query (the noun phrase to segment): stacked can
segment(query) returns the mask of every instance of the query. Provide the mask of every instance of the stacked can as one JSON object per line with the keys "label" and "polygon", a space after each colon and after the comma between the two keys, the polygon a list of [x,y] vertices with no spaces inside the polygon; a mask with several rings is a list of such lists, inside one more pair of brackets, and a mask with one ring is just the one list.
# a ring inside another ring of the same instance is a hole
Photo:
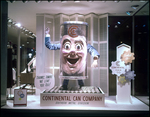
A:
{"label": "stacked can", "polygon": [[62,37],[60,43],[61,43],[60,54],[60,76],[58,77],[65,79],[86,79],[87,77],[87,39],[88,25],[86,22],[74,21],[65,21],[61,26],[61,35]]}

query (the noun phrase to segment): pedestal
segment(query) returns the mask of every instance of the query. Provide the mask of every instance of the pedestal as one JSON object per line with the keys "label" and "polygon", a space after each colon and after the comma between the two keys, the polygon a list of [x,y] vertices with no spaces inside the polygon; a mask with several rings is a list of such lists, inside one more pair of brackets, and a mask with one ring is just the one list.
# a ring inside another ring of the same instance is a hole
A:
{"label": "pedestal", "polygon": [[[131,92],[131,82],[126,82],[125,84],[121,85],[120,84],[118,80],[118,76],[116,76],[116,83],[117,87],[116,85],[117,89],[116,102],[119,103],[132,103]],[[117,46],[116,50],[117,48],[117,60],[121,61],[121,58],[120,58],[124,51],[131,50],[131,47],[125,44],[120,44],[122,45]],[[127,70],[131,69],[131,66],[130,65],[126,65]]]}

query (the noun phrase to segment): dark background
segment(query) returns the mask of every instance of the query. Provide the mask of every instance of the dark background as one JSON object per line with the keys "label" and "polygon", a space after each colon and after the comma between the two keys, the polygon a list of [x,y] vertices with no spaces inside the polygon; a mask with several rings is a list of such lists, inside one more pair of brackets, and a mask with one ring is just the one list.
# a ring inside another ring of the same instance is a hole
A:
{"label": "dark background", "polygon": [[[108,24],[109,30],[109,64],[110,66],[112,61],[116,61],[116,47],[121,44],[123,43],[128,45],[131,46],[131,53],[132,51],[135,55],[135,59],[132,64],[134,63],[134,68],[131,67],[131,71],[134,70],[136,75],[135,77],[134,84],[135,95],[139,96],[142,95],[149,95],[149,33],[149,23],[148,25],[149,20],[149,16],[110,16],[109,19],[109,26]],[[109,94],[112,95],[116,95],[116,75],[112,75],[111,73],[112,73],[110,69],[109,72]],[[131,88],[133,85],[132,80],[131,82]],[[134,40],[131,39],[134,38]],[[132,90],[131,91],[133,94]],[[133,26],[134,24],[134,28]]]}

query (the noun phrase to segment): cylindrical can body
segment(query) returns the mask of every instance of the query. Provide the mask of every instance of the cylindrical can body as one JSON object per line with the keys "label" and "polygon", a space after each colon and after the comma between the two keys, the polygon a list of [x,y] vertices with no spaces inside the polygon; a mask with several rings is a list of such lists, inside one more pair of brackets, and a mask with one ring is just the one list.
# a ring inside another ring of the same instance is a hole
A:
{"label": "cylindrical can body", "polygon": [[87,39],[88,25],[86,22],[74,21],[65,21],[61,26],[61,35],[62,37],[60,41],[61,45],[60,52],[60,76],[58,77],[65,79],[86,79],[87,77]]}

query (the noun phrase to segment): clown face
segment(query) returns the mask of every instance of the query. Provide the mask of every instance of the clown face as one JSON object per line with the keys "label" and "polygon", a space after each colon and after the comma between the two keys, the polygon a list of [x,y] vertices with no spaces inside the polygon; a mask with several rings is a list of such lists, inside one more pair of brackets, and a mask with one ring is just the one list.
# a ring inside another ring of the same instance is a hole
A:
{"label": "clown face", "polygon": [[61,45],[60,53],[61,57],[61,66],[63,71],[63,75],[75,76],[79,76],[79,74],[83,73],[85,71],[86,65],[87,49],[86,38],[83,36],[78,36],[74,38],[68,35],[64,35],[62,38]]}

